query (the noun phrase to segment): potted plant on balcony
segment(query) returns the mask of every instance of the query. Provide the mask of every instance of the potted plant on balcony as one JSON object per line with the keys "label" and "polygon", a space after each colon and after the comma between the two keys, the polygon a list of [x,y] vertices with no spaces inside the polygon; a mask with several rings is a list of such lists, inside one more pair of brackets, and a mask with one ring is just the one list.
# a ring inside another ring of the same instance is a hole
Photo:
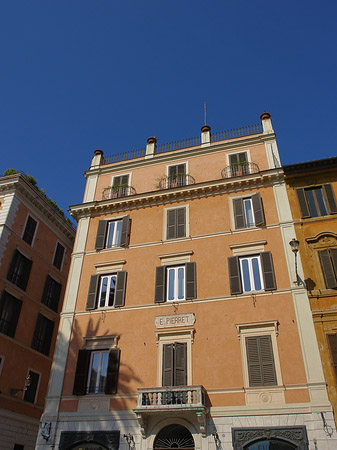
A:
{"label": "potted plant on balcony", "polygon": [[240,161],[232,164],[231,168],[232,170],[232,174],[235,176],[240,176],[249,173],[249,165],[248,161]]}
{"label": "potted plant on balcony", "polygon": [[133,194],[135,193],[135,189],[127,184],[114,184],[116,185],[109,186],[103,189],[103,199],[111,198],[111,199],[120,197],[124,197],[128,195]]}

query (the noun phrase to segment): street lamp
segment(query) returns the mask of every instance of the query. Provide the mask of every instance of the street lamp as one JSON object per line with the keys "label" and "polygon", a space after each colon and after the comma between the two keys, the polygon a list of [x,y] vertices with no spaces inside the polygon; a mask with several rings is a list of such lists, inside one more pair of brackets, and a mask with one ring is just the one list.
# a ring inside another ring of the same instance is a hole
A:
{"label": "street lamp", "polygon": [[297,255],[299,248],[299,241],[294,238],[289,242],[291,249],[295,256],[295,268],[296,280],[298,286],[299,284],[299,279],[297,267]]}

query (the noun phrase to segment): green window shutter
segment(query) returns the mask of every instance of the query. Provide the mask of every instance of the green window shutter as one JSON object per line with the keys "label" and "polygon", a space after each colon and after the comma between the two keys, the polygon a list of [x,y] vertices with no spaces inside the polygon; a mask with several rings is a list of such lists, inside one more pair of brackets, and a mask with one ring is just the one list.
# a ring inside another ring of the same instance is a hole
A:
{"label": "green window shutter", "polygon": [[174,357],[175,362],[174,366],[175,370],[174,379],[174,386],[182,386],[187,385],[187,343],[182,343],[176,342],[174,345],[175,348]]}
{"label": "green window shutter", "polygon": [[165,281],[166,275],[166,267],[164,266],[159,266],[157,267],[156,268],[156,272],[155,293],[155,302],[158,303],[162,303],[166,301],[166,294],[165,289],[166,285]]}
{"label": "green window shutter", "polygon": [[78,351],[78,355],[77,364],[74,383],[73,390],[73,395],[86,395],[87,381],[88,374],[90,359],[90,351],[82,349]]}
{"label": "green window shutter", "polygon": [[122,222],[122,228],[120,242],[120,246],[123,247],[127,246],[128,245],[129,237],[129,231],[130,219],[128,214],[127,216],[123,217]]}
{"label": "green window shutter", "polygon": [[324,276],[325,284],[327,289],[332,289],[337,287],[337,279],[333,263],[336,267],[337,260],[336,262],[336,250],[332,251],[332,253],[329,249],[325,249],[327,250],[318,251],[321,267]]}
{"label": "green window shutter", "polygon": [[252,201],[253,209],[254,210],[255,224],[256,226],[260,226],[265,224],[265,219],[261,196],[259,192],[251,197]]}
{"label": "green window shutter", "polygon": [[174,210],[167,210],[167,239],[173,239],[177,237],[176,233],[177,225],[177,218],[176,209],[172,209]]}
{"label": "green window shutter", "polygon": [[126,278],[127,272],[125,271],[119,271],[117,273],[116,288],[114,306],[117,307],[123,307],[125,303],[125,296]]}
{"label": "green window shutter", "polygon": [[261,259],[263,276],[264,280],[264,289],[267,290],[276,290],[276,281],[274,272],[273,263],[271,252],[261,252],[260,255]]}
{"label": "green window shutter", "polygon": [[180,208],[176,210],[176,237],[178,238],[187,236],[186,235],[186,208]]}
{"label": "green window shutter", "polygon": [[259,336],[255,337],[246,337],[246,345],[249,379],[249,384],[251,387],[260,386],[266,386],[277,385],[277,381],[272,347],[271,336]]}
{"label": "green window shutter", "polygon": [[331,359],[332,365],[334,369],[335,376],[337,377],[337,334],[329,334],[328,333],[327,338],[329,345],[331,355]]}
{"label": "green window shutter", "polygon": [[98,285],[100,280],[100,276],[98,275],[92,275],[90,280],[88,296],[87,299],[86,310],[91,310],[96,308],[96,300],[98,288]]}
{"label": "green window shutter", "polygon": [[301,189],[296,189],[296,192],[300,209],[302,218],[307,218],[311,217],[311,215],[308,203],[306,198],[305,191],[303,188],[299,188]]}
{"label": "green window shutter", "polygon": [[196,273],[196,263],[194,262],[190,262],[185,264],[185,285],[186,299],[193,299],[197,297]]}
{"label": "green window shutter", "polygon": [[238,256],[228,257],[229,277],[230,281],[230,285],[231,295],[243,293],[242,292],[242,288],[240,271],[239,260]]}
{"label": "green window shutter", "polygon": [[95,248],[96,250],[100,250],[104,248],[105,244],[106,233],[108,224],[108,222],[103,220],[100,220],[98,226],[97,234],[96,239]]}
{"label": "green window shutter", "polygon": [[239,198],[240,199],[234,199],[233,201],[233,205],[235,224],[235,228],[238,229],[245,228],[246,226],[246,222],[244,212],[243,203],[243,199]]}
{"label": "green window shutter", "polygon": [[331,184],[325,184],[327,185],[323,185],[323,191],[326,202],[327,209],[330,215],[331,214],[337,214],[337,205],[335,196],[333,188]]}
{"label": "green window shutter", "polygon": [[163,346],[163,359],[162,380],[162,385],[165,386],[173,386],[174,384],[173,376],[174,356],[174,344],[166,344],[164,345]]}
{"label": "green window shutter", "polygon": [[116,394],[117,392],[118,378],[119,373],[120,353],[120,349],[112,349],[109,353],[108,367],[107,372],[107,377],[105,389],[105,393],[108,394]]}

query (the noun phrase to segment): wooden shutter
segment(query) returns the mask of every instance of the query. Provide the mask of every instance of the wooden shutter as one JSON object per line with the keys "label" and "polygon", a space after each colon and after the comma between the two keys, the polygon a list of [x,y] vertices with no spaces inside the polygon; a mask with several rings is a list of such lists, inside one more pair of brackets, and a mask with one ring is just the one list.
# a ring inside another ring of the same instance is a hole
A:
{"label": "wooden shutter", "polygon": [[240,199],[234,199],[233,201],[233,205],[235,224],[235,228],[238,229],[244,228],[246,227],[246,223],[243,205],[243,199],[239,198]]}
{"label": "wooden shutter", "polygon": [[193,299],[197,297],[196,274],[196,263],[194,262],[190,262],[185,264],[185,293],[186,299]]}
{"label": "wooden shutter", "polygon": [[167,210],[167,239],[173,239],[177,237],[176,234],[176,230],[177,226],[176,225],[177,217],[176,212],[177,210],[173,209],[175,210]]}
{"label": "wooden shutter", "polygon": [[34,236],[35,230],[37,223],[31,216],[28,216],[28,217],[25,228],[24,233],[22,238],[27,244],[31,245],[32,241]]}
{"label": "wooden shutter", "polygon": [[100,275],[92,275],[90,281],[89,290],[87,299],[86,310],[91,310],[96,308],[96,300],[98,288],[98,284],[100,279]]}
{"label": "wooden shutter", "polygon": [[251,196],[253,207],[255,222],[255,226],[260,226],[265,224],[265,220],[263,207],[261,198],[260,193]]}
{"label": "wooden shutter", "polygon": [[53,291],[52,296],[52,300],[50,306],[50,308],[57,312],[58,308],[60,295],[61,293],[62,285],[54,280],[53,279],[52,287]]}
{"label": "wooden shutter", "polygon": [[20,255],[20,258],[23,258],[23,265],[24,265],[22,277],[20,285],[19,283],[18,285],[21,289],[26,290],[27,285],[31,270],[32,265],[32,261],[26,258],[22,255]]}
{"label": "wooden shutter", "polygon": [[331,355],[331,359],[332,365],[334,369],[335,376],[337,377],[337,334],[329,334],[328,333],[327,338],[329,345]]}
{"label": "wooden shutter", "polygon": [[337,266],[337,260],[336,249],[330,249],[333,251],[327,250],[318,251],[320,261],[325,283],[327,289],[332,289],[337,287],[337,278],[336,273],[334,269],[334,265]]}
{"label": "wooden shutter", "polygon": [[186,235],[186,208],[180,208],[176,210],[176,237],[178,238],[187,236]]}
{"label": "wooden shutter", "polygon": [[116,288],[114,306],[116,307],[120,307],[124,306],[125,302],[125,296],[126,278],[127,272],[125,271],[119,271],[117,273]]}
{"label": "wooden shutter", "polygon": [[261,259],[263,276],[264,280],[264,289],[267,290],[276,290],[276,283],[273,265],[272,257],[271,252],[261,252],[260,255]]}
{"label": "wooden shutter", "polygon": [[296,189],[296,192],[298,200],[302,218],[306,218],[311,217],[309,206],[306,197],[305,190],[302,188],[298,189]]}
{"label": "wooden shutter", "polygon": [[32,342],[32,348],[48,356],[50,348],[52,337],[54,326],[54,321],[50,320],[41,314],[38,314]]}
{"label": "wooden shutter", "polygon": [[183,343],[175,342],[175,350],[174,354],[175,358],[174,357],[175,362],[174,366],[175,370],[174,377],[174,386],[180,386],[187,385],[187,344]]}
{"label": "wooden shutter", "polygon": [[57,312],[62,285],[54,280],[50,275],[47,275],[46,279],[42,296],[41,302],[53,310]]}
{"label": "wooden shutter", "polygon": [[52,281],[52,279],[49,274],[48,276],[47,274],[46,280],[44,286],[41,302],[46,305],[49,306],[48,303]]}
{"label": "wooden shutter", "polygon": [[0,331],[10,337],[14,337],[19,317],[22,305],[22,301],[10,295],[7,291],[3,291],[0,304]]}
{"label": "wooden shutter", "polygon": [[105,389],[105,393],[108,394],[116,394],[117,392],[118,378],[119,373],[120,353],[120,349],[112,349],[109,353],[108,367],[107,372],[107,377]]}
{"label": "wooden shutter", "polygon": [[128,245],[130,219],[129,221],[129,215],[126,216],[122,218],[122,228],[120,242],[119,246],[123,247],[127,245]]}
{"label": "wooden shutter", "polygon": [[162,303],[166,301],[166,295],[165,288],[166,282],[165,284],[166,267],[164,266],[160,266],[156,267],[156,271],[155,292],[155,302],[158,303]]}
{"label": "wooden shutter", "polygon": [[87,380],[90,360],[90,350],[81,349],[78,353],[77,365],[76,370],[74,383],[73,390],[73,395],[86,395]]}
{"label": "wooden shutter", "polygon": [[233,256],[228,258],[229,276],[230,282],[230,286],[231,294],[233,295],[242,293],[242,288],[240,272],[239,259],[237,256]]}
{"label": "wooden shutter", "polygon": [[17,262],[21,254],[20,253],[18,250],[15,250],[10,264],[7,276],[7,279],[12,282],[13,282],[14,279],[15,269],[17,265]]}
{"label": "wooden shutter", "polygon": [[107,229],[108,222],[104,220],[100,220],[98,226],[96,238],[95,248],[96,250],[100,250],[104,248],[105,244],[106,233]]}
{"label": "wooden shutter", "polygon": [[329,214],[337,214],[337,205],[335,196],[333,188],[331,184],[325,184],[327,185],[323,185],[323,190],[326,202],[327,209]]}
{"label": "wooden shutter", "polygon": [[259,336],[255,337],[246,337],[246,346],[248,367],[249,379],[249,384],[251,387],[258,386],[269,386],[277,384],[271,338],[270,336]]}
{"label": "wooden shutter", "polygon": [[163,345],[163,359],[162,380],[162,385],[165,386],[173,386],[173,377],[174,355],[174,344],[167,344]]}

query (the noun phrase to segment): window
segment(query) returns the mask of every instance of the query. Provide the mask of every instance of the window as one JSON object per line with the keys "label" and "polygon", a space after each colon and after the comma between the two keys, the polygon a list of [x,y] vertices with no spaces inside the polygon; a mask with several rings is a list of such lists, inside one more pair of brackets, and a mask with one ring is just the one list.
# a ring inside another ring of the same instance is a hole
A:
{"label": "window", "polygon": [[155,303],[159,303],[196,298],[196,263],[190,262],[183,265],[175,266],[157,266],[156,271]]}
{"label": "window", "polygon": [[32,265],[32,261],[24,256],[17,250],[15,250],[9,269],[7,276],[7,279],[20,288],[24,290],[26,289]]}
{"label": "window", "polygon": [[129,216],[125,216],[121,219],[113,220],[112,221],[100,220],[98,226],[95,246],[96,250],[100,250],[104,248],[123,247],[127,245],[129,240],[129,231],[131,222]]}
{"label": "window", "polygon": [[246,152],[240,152],[242,153],[237,153],[229,155],[229,163],[231,172],[231,176],[236,176],[245,175],[250,173],[249,168],[247,154]]}
{"label": "window", "polygon": [[86,309],[89,310],[97,308],[116,307],[123,307],[125,302],[126,271],[118,271],[117,273],[104,275],[92,275],[90,280],[89,291],[87,301]]}
{"label": "window", "polygon": [[43,354],[48,356],[50,348],[53,333],[54,325],[54,321],[50,320],[41,314],[38,314],[37,320],[35,328],[31,347],[36,350]]}
{"label": "window", "polygon": [[30,384],[24,394],[23,400],[24,400],[31,403],[35,403],[36,399],[36,395],[37,393],[40,375],[38,373],[34,372],[31,370],[29,370]]}
{"label": "window", "polygon": [[327,289],[337,288],[337,248],[332,248],[319,251],[318,252],[319,257],[325,283]]}
{"label": "window", "polygon": [[331,361],[334,371],[336,378],[337,376],[337,334],[328,334],[327,337],[328,342],[330,350],[331,357]]}
{"label": "window", "polygon": [[79,350],[74,384],[73,393],[74,395],[97,394],[115,394],[117,391],[118,376],[120,356],[120,349],[114,348],[115,349],[107,350],[92,351],[85,349]]}
{"label": "window", "polygon": [[62,265],[65,251],[65,249],[58,241],[56,248],[55,254],[54,255],[53,264],[57,269],[61,270]]}
{"label": "window", "polygon": [[14,444],[14,446],[13,450],[24,450],[24,445],[18,444]]}
{"label": "window", "polygon": [[163,358],[162,381],[162,386],[180,386],[187,385],[187,343],[176,342],[169,344],[163,344]]}
{"label": "window", "polygon": [[129,175],[123,175],[121,176],[117,176],[113,178],[112,195],[112,196],[117,198],[122,197],[129,195]]}
{"label": "window", "polygon": [[53,310],[57,312],[62,285],[56,281],[49,275],[47,275],[41,302]]}
{"label": "window", "polygon": [[333,188],[330,184],[320,186],[307,188],[296,189],[296,192],[301,212],[302,218],[316,217],[320,216],[324,216],[330,214],[337,214],[337,205]]}
{"label": "window", "polygon": [[274,272],[272,257],[271,252],[263,252],[256,255],[251,255],[243,257],[235,256],[228,258],[230,284],[231,294],[239,294],[246,292],[265,290],[276,290],[276,282]]}
{"label": "window", "polygon": [[1,297],[0,306],[0,332],[10,337],[14,337],[22,305],[22,301],[14,297],[4,290]]}
{"label": "window", "polygon": [[250,197],[244,198],[237,198],[233,199],[233,207],[235,224],[235,228],[238,229],[264,225],[265,223],[264,211],[263,209],[262,202],[259,192]]}
{"label": "window", "polygon": [[274,360],[271,337],[272,336],[264,336],[245,337],[249,378],[249,387],[264,386],[268,386],[277,385],[276,373],[275,369]]}
{"label": "window", "polygon": [[36,229],[37,225],[37,222],[30,216],[28,216],[24,231],[22,238],[26,243],[30,245],[32,244]]}
{"label": "window", "polygon": [[184,164],[178,164],[180,165],[169,166],[168,169],[168,188],[170,188],[182,186],[186,185],[186,165]]}
{"label": "window", "polygon": [[0,355],[0,375],[1,375],[4,362],[4,356],[2,355]]}
{"label": "window", "polygon": [[167,223],[166,232],[166,239],[174,239],[184,237],[186,237],[186,209],[184,206],[183,208],[169,209],[166,210],[166,219]]}

